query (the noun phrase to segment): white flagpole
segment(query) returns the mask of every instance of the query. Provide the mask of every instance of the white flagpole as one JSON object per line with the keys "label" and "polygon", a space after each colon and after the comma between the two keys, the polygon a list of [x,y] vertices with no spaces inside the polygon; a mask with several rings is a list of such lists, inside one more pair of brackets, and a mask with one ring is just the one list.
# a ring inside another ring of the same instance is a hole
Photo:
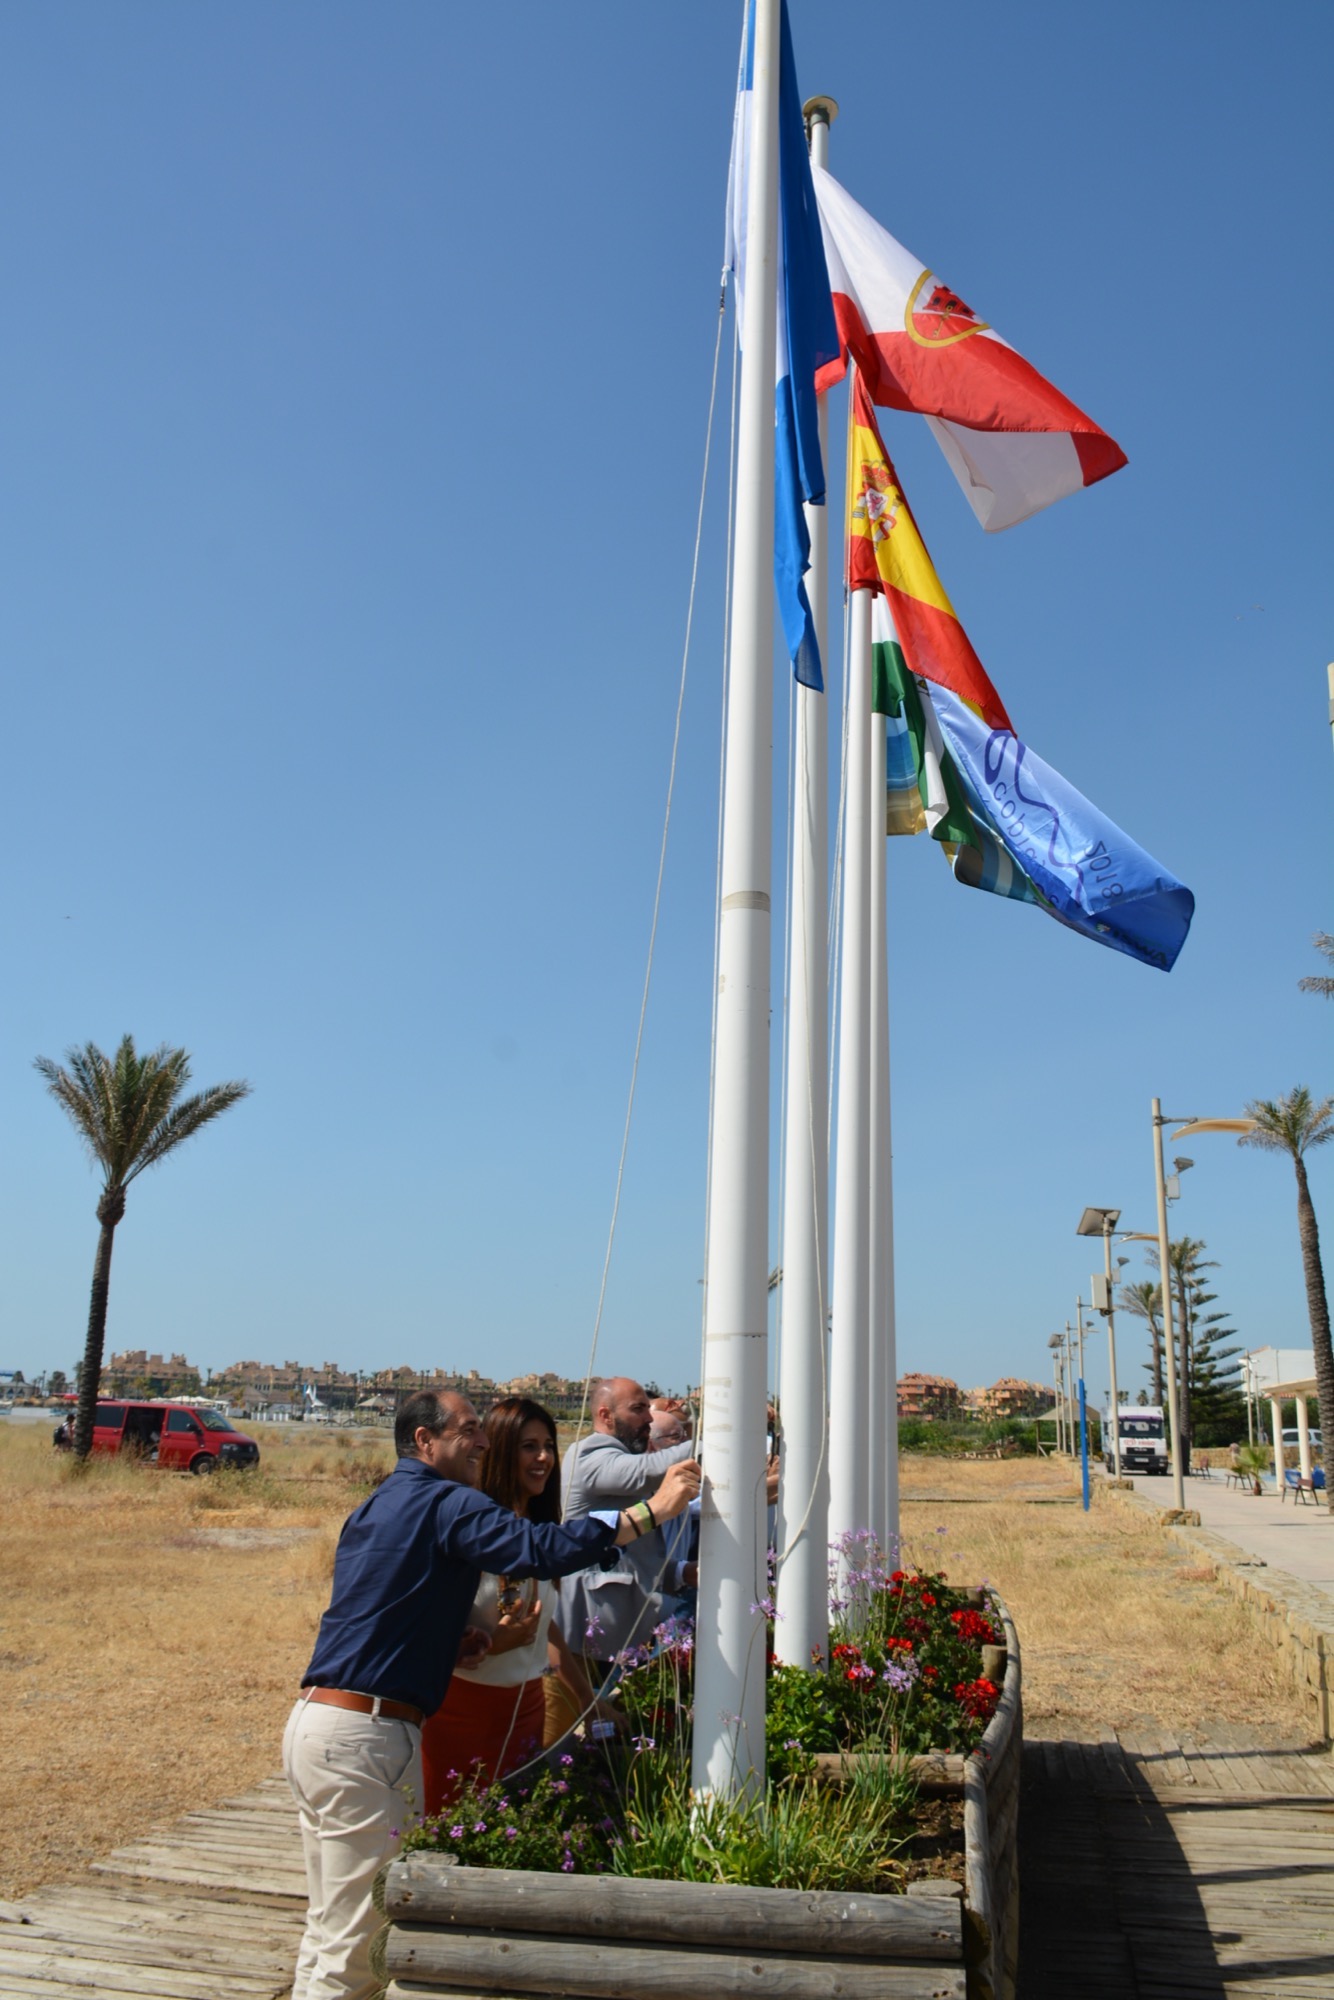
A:
{"label": "white flagpole", "polygon": [[[839,1007],[837,1168],[833,1257],[830,1383],[830,1543],[869,1527],[868,1394],[870,1063],[871,1047],[870,898],[871,591],[854,590],[849,601],[850,644],[847,683],[847,746]],[[850,1564],[840,1559],[839,1574],[845,1577]]]}
{"label": "white flagpole", "polygon": [[870,1523],[883,1549],[896,1556],[899,1532],[896,1379],[887,952],[887,842],[885,824],[887,742],[884,716],[873,713],[871,737],[870,922],[871,987],[869,1208],[870,1212],[869,1315],[870,1334],[868,1416],[869,1426]]}
{"label": "white flagpole", "polygon": [[[828,1653],[827,1519],[828,1511],[826,1339],[828,1174],[828,697],[797,683],[795,700],[787,1083],[781,1304],[782,1336],[779,1387],[783,1434],[775,1652],[781,1662],[809,1667],[813,1651]],[[828,506],[805,508],[811,547],[807,587],[822,660],[828,675]],[[813,98],[804,106],[812,161],[827,165],[829,126],[838,109],[832,99]],[[827,465],[827,402],[819,398],[821,457]]]}
{"label": "white flagpole", "polygon": [[765,1593],[765,1411],[767,1390],[769,1058],[773,653],[774,456],[778,183],[779,0],[757,0],[747,199],[747,260],[736,489],[734,594],[728,672],[710,1202],[702,1414],[706,1472],[702,1503],[692,1774],[694,1790],[730,1798],[744,1788],[763,1790],[765,1761],[765,1624],[752,1608]]}

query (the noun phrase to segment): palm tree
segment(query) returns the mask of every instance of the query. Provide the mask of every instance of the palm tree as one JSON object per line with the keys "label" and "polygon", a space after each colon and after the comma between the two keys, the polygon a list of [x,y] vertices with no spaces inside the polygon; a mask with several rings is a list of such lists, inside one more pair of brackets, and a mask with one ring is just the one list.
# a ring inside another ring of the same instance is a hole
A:
{"label": "palm tree", "polygon": [[1161,1287],[1152,1280],[1143,1280],[1120,1286],[1120,1300],[1122,1307],[1133,1315],[1144,1319],[1149,1326],[1151,1349],[1151,1371],[1154,1404],[1161,1408],[1163,1404],[1163,1369],[1162,1332],[1160,1324],[1161,1304]]}
{"label": "palm tree", "polygon": [[[1293,1162],[1297,1182],[1299,1235],[1307,1297],[1322,1434],[1328,1453],[1334,1434],[1334,1355],[1316,1217],[1310,1194],[1304,1154],[1334,1139],[1334,1097],[1315,1104],[1307,1087],[1298,1086],[1277,1101],[1257,1100],[1246,1105],[1247,1115],[1256,1120],[1256,1129],[1240,1138],[1239,1144],[1287,1154]],[[1326,1501],[1334,1508],[1334,1482],[1327,1478]]]}
{"label": "palm tree", "polygon": [[[1328,998],[1334,998],[1334,977],[1327,975],[1306,975],[1298,981],[1299,990],[1318,994]],[[1313,937],[1314,947],[1334,965],[1334,934],[1318,932]]]}
{"label": "palm tree", "polygon": [[249,1093],[249,1083],[238,1081],[217,1085],[184,1100],[180,1095],[190,1076],[188,1052],[163,1046],[141,1057],[128,1034],[110,1059],[93,1043],[67,1051],[67,1068],[41,1056],[34,1061],[51,1094],[70,1117],[94,1164],[103,1171],[103,1189],[96,1208],[100,1231],[94,1266],[85,1350],[80,1378],[75,1430],[75,1456],[84,1460],[90,1451],[103,1351],[114,1232],[125,1212],[127,1186],[142,1172],[162,1160],[193,1134]]}

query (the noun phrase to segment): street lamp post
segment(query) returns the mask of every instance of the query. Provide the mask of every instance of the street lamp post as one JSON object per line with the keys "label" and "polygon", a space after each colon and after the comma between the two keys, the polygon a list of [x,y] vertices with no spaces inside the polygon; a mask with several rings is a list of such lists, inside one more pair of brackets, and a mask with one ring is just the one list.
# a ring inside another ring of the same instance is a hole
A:
{"label": "street lamp post", "polygon": [[1185,1508],[1184,1483],[1180,1447],[1175,1344],[1173,1328],[1172,1295],[1167,1216],[1167,1194],[1162,1137],[1164,1124],[1176,1121],[1164,1119],[1159,1098],[1151,1100],[1162,1305],[1164,1328],[1164,1343],[1167,1383],[1169,1430],[1172,1457],[1175,1507],[1179,1512]]}
{"label": "street lamp post", "polygon": [[1076,1300],[1077,1310],[1076,1328],[1077,1332],[1078,1360],[1078,1379],[1083,1379],[1085,1371],[1084,1364],[1084,1331],[1082,1317],[1084,1303],[1081,1295]]}
{"label": "street lamp post", "polygon": [[[1101,1235],[1104,1247],[1105,1277],[1105,1293],[1101,1304],[1098,1297],[1096,1277],[1091,1284],[1094,1307],[1105,1315],[1107,1321],[1109,1350],[1109,1402],[1113,1441],[1114,1476],[1119,1481],[1121,1477],[1121,1461],[1119,1431],[1119,1397],[1116,1367],[1112,1257],[1111,1248],[1113,1231],[1120,1218],[1120,1209],[1085,1208],[1077,1228],[1077,1235]],[[1106,1453],[1106,1436],[1103,1440],[1104,1458]]]}
{"label": "street lamp post", "polygon": [[[1151,1109],[1156,1186],[1161,1286],[1163,1306],[1165,1356],[1167,1368],[1175,1506],[1184,1509],[1183,1467],[1181,1462],[1176,1371],[1173,1333],[1171,1273],[1167,1225],[1167,1186],[1164,1168],[1163,1129],[1166,1124],[1177,1124],[1179,1128],[1172,1136],[1174,1141],[1207,1133],[1247,1134],[1255,1129],[1256,1121],[1249,1118],[1197,1119],[1180,1120],[1163,1116],[1159,1098],[1153,1098]],[[1188,1161],[1175,1162],[1180,1172],[1192,1164]],[[1183,1348],[1183,1369],[1186,1360]]]}
{"label": "street lamp post", "polygon": [[1061,1368],[1061,1335],[1053,1334],[1047,1342],[1053,1356],[1054,1382],[1054,1412],[1056,1427],[1056,1449],[1059,1455],[1064,1448],[1063,1390]]}
{"label": "street lamp post", "polygon": [[1083,1314],[1084,1304],[1082,1297],[1077,1297],[1076,1329],[1077,1333],[1078,1362],[1075,1389],[1078,1428],[1077,1432],[1082,1472],[1083,1511],[1088,1511],[1090,1503],[1089,1463],[1086,1399]]}

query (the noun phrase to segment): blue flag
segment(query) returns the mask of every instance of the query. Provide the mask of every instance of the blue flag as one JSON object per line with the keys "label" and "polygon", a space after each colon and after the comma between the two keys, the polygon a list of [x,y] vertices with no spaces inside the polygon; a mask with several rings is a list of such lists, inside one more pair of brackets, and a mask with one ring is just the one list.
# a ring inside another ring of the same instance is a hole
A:
{"label": "blue flag", "polygon": [[[825,479],[819,443],[815,377],[818,369],[838,356],[839,346],[793,56],[786,1],[782,0],[780,32],[778,298],[775,422],[775,584],[781,621],[797,681],[818,690],[823,687],[819,649],[803,578],[809,566],[810,545],[802,505],[825,503]],[[746,257],[746,211],[753,90],[754,0],[750,0],[745,28],[729,176],[726,261],[736,280],[738,322],[743,348]]]}
{"label": "blue flag", "polygon": [[1194,910],[1194,895],[1010,731],[993,729],[951,691],[932,683],[928,697],[981,837],[956,851],[955,875],[968,885],[1036,903],[1070,928],[1144,963],[1170,971],[1187,936]]}

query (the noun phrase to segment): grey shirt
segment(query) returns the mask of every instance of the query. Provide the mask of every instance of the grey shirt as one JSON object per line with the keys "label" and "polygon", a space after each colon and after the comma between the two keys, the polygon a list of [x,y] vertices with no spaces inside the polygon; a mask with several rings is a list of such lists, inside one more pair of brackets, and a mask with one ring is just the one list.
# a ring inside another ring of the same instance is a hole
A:
{"label": "grey shirt", "polygon": [[[676,1596],[681,1587],[681,1563],[668,1560],[664,1531],[659,1527],[621,1548],[615,1568],[563,1578],[555,1621],[571,1650],[602,1660],[611,1659],[625,1647],[651,1643],[653,1630],[662,1621],[664,1597]],[[653,1495],[670,1467],[694,1456],[695,1446],[691,1440],[655,1452],[635,1453],[610,1434],[594,1433],[584,1437],[566,1456],[562,1480],[564,1514],[566,1521],[597,1509],[622,1509]]]}

